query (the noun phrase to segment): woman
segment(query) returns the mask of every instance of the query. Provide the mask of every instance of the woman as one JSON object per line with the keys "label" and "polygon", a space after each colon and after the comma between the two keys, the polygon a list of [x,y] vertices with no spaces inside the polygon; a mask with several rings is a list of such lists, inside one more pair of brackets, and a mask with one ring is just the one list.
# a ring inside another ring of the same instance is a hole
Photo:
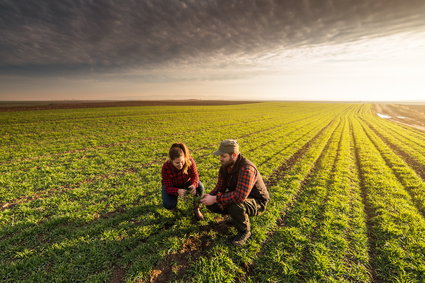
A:
{"label": "woman", "polygon": [[[178,196],[182,198],[188,193],[195,195],[202,196],[204,193],[204,189],[203,185],[200,181],[195,162],[191,156],[187,147],[184,143],[174,143],[169,150],[169,159],[164,164],[162,168],[162,196],[164,209],[165,208],[175,212],[176,210]],[[203,219],[203,216],[199,208],[199,201],[194,202],[194,213],[197,220]]]}

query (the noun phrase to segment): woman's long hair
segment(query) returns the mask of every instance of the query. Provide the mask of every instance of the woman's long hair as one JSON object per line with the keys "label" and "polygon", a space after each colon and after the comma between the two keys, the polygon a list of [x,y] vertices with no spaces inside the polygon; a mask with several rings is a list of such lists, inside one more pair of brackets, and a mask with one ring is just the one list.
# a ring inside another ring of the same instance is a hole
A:
{"label": "woman's long hair", "polygon": [[171,147],[169,151],[169,157],[170,161],[171,161],[184,155],[185,163],[182,170],[184,174],[188,174],[188,169],[192,164],[191,160],[190,162],[191,157],[190,153],[187,147],[184,143],[174,143]]}

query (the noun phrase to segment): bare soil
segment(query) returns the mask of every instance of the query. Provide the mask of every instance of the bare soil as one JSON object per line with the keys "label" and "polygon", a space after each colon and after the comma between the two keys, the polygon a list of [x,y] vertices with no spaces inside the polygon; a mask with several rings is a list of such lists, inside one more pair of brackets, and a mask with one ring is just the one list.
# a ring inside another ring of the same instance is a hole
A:
{"label": "bare soil", "polygon": [[125,276],[125,270],[117,265],[113,267],[113,273],[112,282],[114,283],[118,283],[125,282],[124,278]]}
{"label": "bare soil", "polygon": [[389,120],[397,122],[404,125],[407,125],[420,130],[425,131],[425,105],[417,105],[395,104],[375,104],[375,112],[378,113],[390,116]]}
{"label": "bare soil", "polygon": [[149,282],[169,282],[173,280],[182,280],[184,273],[189,266],[191,260],[201,257],[213,244],[213,240],[207,232],[214,228],[215,224],[204,226],[199,236],[189,236],[186,240],[181,249],[176,253],[170,254],[166,256],[151,270],[150,275]]}

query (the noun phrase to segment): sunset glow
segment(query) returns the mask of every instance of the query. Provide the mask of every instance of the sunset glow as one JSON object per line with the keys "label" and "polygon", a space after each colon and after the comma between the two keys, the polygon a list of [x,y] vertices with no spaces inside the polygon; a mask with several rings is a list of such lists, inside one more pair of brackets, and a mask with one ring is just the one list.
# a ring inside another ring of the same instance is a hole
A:
{"label": "sunset glow", "polygon": [[[20,5],[10,0],[0,12],[5,37],[0,43],[0,100],[39,100],[96,99],[119,100],[182,99],[291,100],[395,101],[425,101],[425,87],[422,81],[425,67],[425,21],[422,16],[425,5],[415,2],[395,1],[393,7],[381,1],[361,1],[351,7],[338,6],[336,1],[327,1],[326,7],[306,0],[298,8],[272,1],[259,1],[265,6],[239,4],[229,7],[212,2],[202,7],[190,2],[169,2],[190,18],[183,21],[176,15],[170,14],[170,18],[157,19],[156,14],[171,13],[167,4],[157,6],[141,4],[137,13],[131,13],[122,7],[107,17],[100,15],[87,19],[87,31],[78,28],[80,18],[87,17],[88,9],[97,8],[107,10],[115,8],[105,5],[69,10],[64,18],[74,27],[43,21],[42,5],[34,10],[34,17]],[[125,15],[142,24],[138,28],[127,26]],[[204,11],[211,11],[214,6],[218,14],[209,16]],[[261,16],[254,20],[246,16],[254,12]],[[291,19],[294,14],[307,20],[303,22]],[[227,19],[232,15],[238,15],[238,21]],[[24,19],[35,22],[32,26],[25,24]],[[287,17],[276,15],[278,10]],[[329,13],[329,6],[337,13]],[[51,12],[57,8],[49,7]]]}

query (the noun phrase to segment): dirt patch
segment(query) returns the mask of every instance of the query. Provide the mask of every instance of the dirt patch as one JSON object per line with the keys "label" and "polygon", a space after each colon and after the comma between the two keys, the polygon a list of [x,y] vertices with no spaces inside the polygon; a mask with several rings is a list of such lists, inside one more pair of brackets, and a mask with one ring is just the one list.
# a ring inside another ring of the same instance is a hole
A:
{"label": "dirt patch", "polygon": [[376,114],[380,116],[383,115],[387,119],[398,123],[404,125],[423,131],[425,131],[425,105],[414,105],[392,104],[375,104],[374,107]]}
{"label": "dirt patch", "polygon": [[199,227],[200,233],[196,236],[189,236],[183,244],[181,249],[177,252],[166,256],[152,268],[149,278],[149,282],[161,282],[180,281],[184,279],[185,272],[192,262],[203,255],[207,255],[208,249],[215,243],[210,234],[211,231],[215,231],[222,236],[229,236],[231,231],[230,230],[231,224],[228,217],[216,216],[213,223]]}
{"label": "dirt patch", "polygon": [[113,270],[112,283],[121,283],[126,281],[124,279],[125,275],[125,270],[119,266],[115,265],[113,268]]}
{"label": "dirt patch", "polygon": [[183,279],[184,271],[188,268],[192,258],[198,258],[205,253],[207,249],[211,246],[213,242],[210,236],[204,232],[200,237],[189,236],[189,238],[185,242],[180,250],[176,253],[168,255],[161,260],[151,271],[150,275],[149,282],[169,282],[173,280],[179,280]]}

